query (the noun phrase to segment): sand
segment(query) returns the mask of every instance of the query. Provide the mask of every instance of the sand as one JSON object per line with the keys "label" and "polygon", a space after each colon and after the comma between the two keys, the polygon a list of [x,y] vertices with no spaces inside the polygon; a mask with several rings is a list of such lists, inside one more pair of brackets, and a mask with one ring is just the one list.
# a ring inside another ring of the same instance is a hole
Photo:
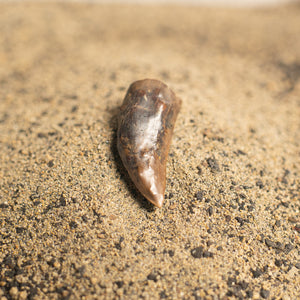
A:
{"label": "sand", "polygon": [[[169,6],[135,6],[68,4],[0,3],[0,299],[284,299],[300,299],[300,85],[300,5],[264,9],[233,9]],[[165,81],[184,102],[176,124],[167,165],[166,201],[160,210],[145,200],[135,188],[122,164],[116,149],[116,115],[131,82],[145,78],[154,78]]]}

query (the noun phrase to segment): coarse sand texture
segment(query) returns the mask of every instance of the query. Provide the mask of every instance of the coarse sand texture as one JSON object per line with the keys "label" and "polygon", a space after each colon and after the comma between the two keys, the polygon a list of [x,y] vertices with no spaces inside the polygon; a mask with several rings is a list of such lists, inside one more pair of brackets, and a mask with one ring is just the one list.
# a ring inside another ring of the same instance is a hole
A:
{"label": "coarse sand texture", "polygon": [[[0,300],[51,299],[273,299],[292,300],[300,298],[300,4],[269,8],[236,9],[171,6],[137,6],[69,3],[0,3]],[[166,188],[163,207],[157,208],[142,196],[128,175],[117,150],[117,116],[130,83],[146,78],[154,78],[166,83],[182,101],[172,138],[166,169]]]}

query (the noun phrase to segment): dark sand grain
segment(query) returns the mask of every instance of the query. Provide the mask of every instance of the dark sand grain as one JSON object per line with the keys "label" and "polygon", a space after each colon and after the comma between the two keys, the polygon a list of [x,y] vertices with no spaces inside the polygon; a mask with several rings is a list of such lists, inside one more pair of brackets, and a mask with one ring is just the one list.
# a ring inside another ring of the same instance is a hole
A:
{"label": "dark sand grain", "polygon": [[[2,4],[0,9],[0,299],[246,299],[300,299],[300,211],[299,179],[300,161],[300,5],[269,9],[235,10],[178,7],[110,6],[75,4]],[[166,198],[163,208],[157,210],[137,192],[122,165],[116,149],[116,115],[130,82],[145,78],[157,78],[167,83],[184,102],[177,121],[168,161]]]}

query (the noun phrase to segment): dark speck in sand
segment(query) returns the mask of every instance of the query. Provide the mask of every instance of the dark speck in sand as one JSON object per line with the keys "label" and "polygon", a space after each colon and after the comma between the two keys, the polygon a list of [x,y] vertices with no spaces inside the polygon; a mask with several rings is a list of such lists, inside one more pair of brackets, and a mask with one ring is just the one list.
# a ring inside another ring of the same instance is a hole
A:
{"label": "dark speck in sand", "polygon": [[204,195],[203,191],[198,191],[197,193],[196,191],[195,198],[199,201],[203,200]]}
{"label": "dark speck in sand", "polygon": [[260,277],[263,273],[264,272],[260,269],[258,268],[255,270],[251,269],[250,271],[251,271],[254,278],[256,278]]}
{"label": "dark speck in sand", "polygon": [[270,291],[269,291],[265,289],[261,289],[260,292],[260,296],[264,299],[268,299],[269,295],[270,295]]}
{"label": "dark speck in sand", "polygon": [[211,157],[207,159],[208,166],[209,166],[212,172],[219,172],[220,170],[220,168],[217,160],[215,159],[217,158]]}

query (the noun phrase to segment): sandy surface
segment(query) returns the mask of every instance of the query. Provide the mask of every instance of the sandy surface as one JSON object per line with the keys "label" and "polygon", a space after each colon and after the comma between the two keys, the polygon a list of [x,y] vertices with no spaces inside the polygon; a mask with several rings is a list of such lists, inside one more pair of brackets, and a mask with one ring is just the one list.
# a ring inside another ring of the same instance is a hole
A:
{"label": "sandy surface", "polygon": [[[300,168],[300,6],[267,9],[239,10],[171,7],[111,6],[72,4],[0,4],[0,299],[246,299],[300,299],[300,194],[299,172]],[[177,121],[167,166],[166,199],[162,209],[153,208],[135,189],[122,165],[116,149],[116,115],[130,82],[145,78],[158,78],[168,84],[184,102]]]}

